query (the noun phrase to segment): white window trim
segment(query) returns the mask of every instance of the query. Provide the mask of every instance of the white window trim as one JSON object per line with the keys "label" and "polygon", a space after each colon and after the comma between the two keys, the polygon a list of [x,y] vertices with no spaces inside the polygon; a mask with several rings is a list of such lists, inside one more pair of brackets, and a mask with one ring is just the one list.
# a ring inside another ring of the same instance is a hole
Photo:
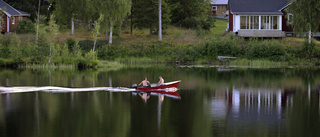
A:
{"label": "white window trim", "polygon": [[[287,22],[288,24],[292,24],[293,22],[293,14],[289,13],[287,15]],[[290,17],[291,15],[291,19]]]}
{"label": "white window trim", "polygon": [[[217,6],[212,6],[211,10],[212,9],[212,11],[216,11],[217,11],[218,7]],[[212,8],[214,7],[215,7],[215,10]]]}
{"label": "white window trim", "polygon": [[13,15],[11,18],[12,24],[15,24],[15,17]]}

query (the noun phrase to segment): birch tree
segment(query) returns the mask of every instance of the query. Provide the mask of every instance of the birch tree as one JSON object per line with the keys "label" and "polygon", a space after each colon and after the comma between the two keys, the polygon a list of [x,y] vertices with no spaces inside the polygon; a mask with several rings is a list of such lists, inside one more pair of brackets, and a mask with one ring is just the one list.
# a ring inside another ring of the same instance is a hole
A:
{"label": "birch tree", "polygon": [[[100,10],[105,17],[105,24],[109,26],[109,32],[110,30],[109,39],[109,44],[112,44],[112,40],[114,24],[115,22],[120,21],[124,18],[123,17],[127,16],[128,13],[130,13],[131,7],[131,0],[101,0],[100,9]],[[108,29],[106,29],[106,37],[107,35]]]}
{"label": "birch tree", "polygon": [[[158,27],[159,32],[159,36],[161,32],[162,34],[162,28],[166,28],[164,27],[171,22],[171,8],[169,4],[168,6],[168,0],[161,0],[161,2],[158,0],[133,0],[133,6],[132,4],[133,11],[131,17],[132,15],[132,22],[134,26],[140,29],[145,28],[149,28],[150,30],[150,35],[152,35],[154,28]],[[161,28],[160,25],[160,20],[161,22]],[[161,15],[159,14],[161,11]]]}
{"label": "birch tree", "polygon": [[287,8],[287,12],[293,14],[293,28],[295,32],[299,32],[301,33],[308,32],[308,40],[310,46],[311,44],[312,31],[313,32],[317,32],[320,24],[320,16],[318,15],[320,12],[320,1],[318,0],[292,0],[292,4]]}
{"label": "birch tree", "polygon": [[50,17],[50,19],[48,25],[47,32],[48,30],[48,38],[50,43],[49,58],[48,64],[49,63],[50,65],[51,61],[52,51],[53,40],[55,39],[59,32],[58,29],[58,25],[57,25],[55,20],[55,16],[52,14]]}
{"label": "birch tree", "polygon": [[159,10],[158,9],[159,13],[159,41],[162,41],[162,25],[161,14],[162,16],[161,11],[161,4],[162,6],[161,2],[162,4],[161,0],[159,0],[158,4]]}
{"label": "birch tree", "polygon": [[97,39],[100,33],[100,25],[103,20],[104,17],[101,13],[99,18],[100,19],[98,19],[94,22],[95,26],[93,29],[92,34],[93,40],[94,38],[93,53],[94,53],[96,45]]}
{"label": "birch tree", "polygon": [[64,25],[71,23],[71,32],[72,36],[74,34],[75,26],[75,19],[78,19],[82,17],[83,12],[85,4],[84,5],[85,1],[83,0],[56,0],[56,7],[55,14],[57,18],[58,23]]}

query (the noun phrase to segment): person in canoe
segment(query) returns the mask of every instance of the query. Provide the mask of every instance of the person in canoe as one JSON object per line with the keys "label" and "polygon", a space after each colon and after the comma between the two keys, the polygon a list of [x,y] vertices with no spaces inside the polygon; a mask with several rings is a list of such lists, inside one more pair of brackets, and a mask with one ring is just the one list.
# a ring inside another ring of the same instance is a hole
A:
{"label": "person in canoe", "polygon": [[159,75],[159,80],[158,84],[161,85],[165,84],[164,83],[164,80],[161,75],[160,77]]}
{"label": "person in canoe", "polygon": [[139,85],[140,87],[141,84],[145,87],[149,86],[147,85],[151,83],[146,79],[148,78],[144,78],[144,79]]}

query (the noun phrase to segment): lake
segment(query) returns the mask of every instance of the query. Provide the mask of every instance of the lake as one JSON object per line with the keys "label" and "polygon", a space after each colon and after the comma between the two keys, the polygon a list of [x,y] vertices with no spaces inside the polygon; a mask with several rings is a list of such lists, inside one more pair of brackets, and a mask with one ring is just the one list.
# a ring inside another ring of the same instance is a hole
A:
{"label": "lake", "polygon": [[129,87],[133,84],[139,84],[146,76],[150,82],[157,82],[160,75],[164,78],[165,82],[181,80],[178,90],[179,97],[162,94],[151,94],[131,92],[90,91],[61,93],[57,92],[42,92],[12,93],[0,94],[0,137],[87,137],[96,136],[119,137],[201,137],[224,136],[244,136],[248,137],[275,136],[320,136],[320,97],[319,93],[320,85],[320,70],[316,68],[270,68],[266,69],[250,68],[187,67],[162,66],[154,66],[150,67],[127,67],[117,70],[84,70],[80,71],[56,70],[16,70],[0,69],[0,87],[28,87],[55,86],[73,88],[106,87]]}

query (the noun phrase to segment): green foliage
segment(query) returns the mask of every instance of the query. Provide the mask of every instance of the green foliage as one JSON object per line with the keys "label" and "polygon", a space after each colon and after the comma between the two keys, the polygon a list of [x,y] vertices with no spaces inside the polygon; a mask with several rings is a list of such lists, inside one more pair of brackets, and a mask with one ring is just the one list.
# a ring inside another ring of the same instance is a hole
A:
{"label": "green foliage", "polygon": [[18,36],[17,35],[13,35],[13,36],[10,40],[8,45],[7,45],[9,48],[10,58],[14,59],[18,59],[22,57],[21,46],[20,44],[21,42]]}
{"label": "green foliage", "polygon": [[17,29],[18,34],[19,33],[23,33],[21,34],[26,33],[35,33],[35,24],[29,19],[23,19],[23,20],[19,22]]}
{"label": "green foliage", "polygon": [[[150,30],[150,34],[153,33],[153,32],[155,28],[157,32],[158,30],[158,25],[159,27],[158,20],[158,0],[133,0],[132,5],[132,17],[134,26],[140,29],[145,28],[149,28]],[[169,4],[169,0],[162,0],[162,8],[162,25],[164,29],[165,29],[167,25],[171,22],[171,18],[170,17],[172,16],[171,11],[171,5]]]}
{"label": "green foliage", "polygon": [[76,41],[74,39],[70,38],[68,38],[66,42],[66,43],[68,46],[69,51],[71,52],[73,49],[76,43]]}
{"label": "green foliage", "polygon": [[[88,52],[93,48],[93,44],[94,42],[90,40],[81,40],[83,41],[79,41],[79,43],[78,43],[80,47],[80,49],[86,52]],[[99,49],[103,46],[108,44],[108,41],[104,40],[97,40],[96,47],[98,49]]]}
{"label": "green foliage", "polygon": [[269,41],[260,41],[254,40],[249,43],[248,56],[248,58],[253,59],[265,58],[268,59],[275,61],[282,61],[285,55],[285,51],[283,45],[282,45],[277,41],[273,40]]}
{"label": "green foliage", "polygon": [[315,43],[312,41],[310,45],[309,43],[306,39],[306,41],[304,41],[302,51],[301,50],[302,55],[308,58],[312,58],[317,56],[318,55],[319,55],[318,51],[319,52],[315,47]]}
{"label": "green foliage", "polygon": [[93,53],[95,51],[97,39],[100,33],[100,29],[102,20],[103,20],[104,16],[103,14],[100,14],[99,20],[98,18],[95,22],[94,20],[95,26],[93,29],[92,33],[92,37],[94,40],[93,49]]}
{"label": "green foliage", "polygon": [[97,58],[97,53],[94,53],[93,50],[91,50],[87,53],[86,53],[84,58],[90,60],[96,60]]}
{"label": "green foliage", "polygon": [[72,52],[73,57],[77,58],[81,58],[82,56],[81,50],[79,45],[78,42],[76,42],[73,47]]}
{"label": "green foliage", "polygon": [[244,52],[245,53],[243,46],[242,48],[241,45],[236,39],[226,39],[228,40],[221,39],[223,40],[217,39],[213,39],[215,40],[210,40],[205,43],[205,47],[203,54],[204,55],[212,57],[221,56],[232,56],[239,57],[244,56]]}
{"label": "green foliage", "polygon": [[292,4],[286,9],[288,13],[290,13],[294,15],[293,20],[293,27],[295,32],[308,32],[309,30],[313,32],[317,32],[320,22],[320,17],[318,14],[320,11],[320,1],[318,0],[292,0]]}
{"label": "green foliage", "polygon": [[[1,31],[4,26],[5,25],[4,20],[2,17],[5,15],[4,12],[0,11],[0,29]],[[5,10],[5,8],[1,9],[4,10]],[[1,39],[1,35],[0,37]]]}
{"label": "green foliage", "polygon": [[188,28],[200,28],[208,30],[212,27],[213,21],[208,13],[210,13],[210,0],[190,0],[184,1],[176,0],[172,0],[168,2],[171,4],[169,5],[173,5],[174,9],[172,9],[172,23],[179,25],[177,26],[182,26]]}

